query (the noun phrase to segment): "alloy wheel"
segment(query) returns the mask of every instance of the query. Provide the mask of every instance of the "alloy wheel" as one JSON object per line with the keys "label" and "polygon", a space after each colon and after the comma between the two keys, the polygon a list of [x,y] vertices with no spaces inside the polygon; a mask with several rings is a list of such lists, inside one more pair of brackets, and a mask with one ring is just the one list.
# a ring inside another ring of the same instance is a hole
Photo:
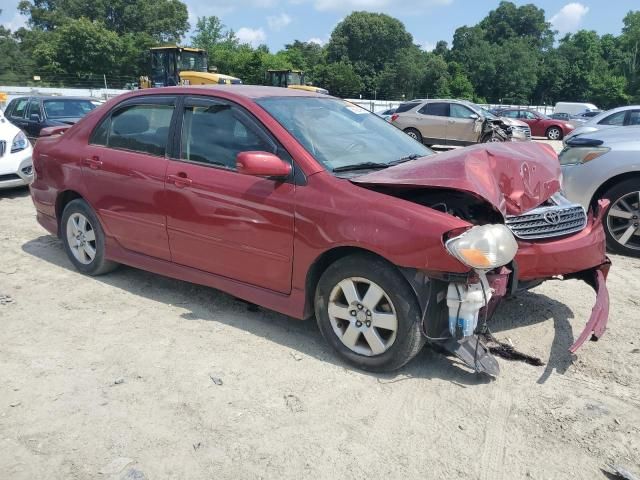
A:
{"label": "alloy wheel", "polygon": [[635,250],[640,250],[640,191],[627,193],[615,201],[609,210],[607,217],[607,227],[612,237],[621,245],[627,248]]}
{"label": "alloy wheel", "polygon": [[76,212],[69,216],[66,227],[67,242],[72,253],[76,260],[85,265],[89,265],[94,259],[96,255],[96,241],[95,232],[89,220],[81,213]]}
{"label": "alloy wheel", "polygon": [[548,130],[548,138],[551,140],[557,140],[560,138],[561,134],[560,130],[554,127]]}
{"label": "alloy wheel", "polygon": [[335,333],[344,345],[352,351],[365,356],[379,355],[387,351],[395,342],[398,328],[398,320],[396,311],[390,298],[381,287],[367,279],[355,277],[351,277],[343,280],[334,287],[331,292],[328,305],[328,314],[330,322]]}

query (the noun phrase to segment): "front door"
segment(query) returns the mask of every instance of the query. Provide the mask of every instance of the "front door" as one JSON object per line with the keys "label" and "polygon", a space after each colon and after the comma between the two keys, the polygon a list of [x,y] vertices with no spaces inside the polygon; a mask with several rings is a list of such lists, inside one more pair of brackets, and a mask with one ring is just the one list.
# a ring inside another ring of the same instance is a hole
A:
{"label": "front door", "polygon": [[40,102],[39,98],[32,98],[29,102],[25,118],[25,125],[23,129],[30,140],[34,143],[37,139],[39,137],[42,123],[42,114]]}
{"label": "front door", "polygon": [[472,143],[478,142],[480,135],[481,124],[479,126],[479,116],[469,108],[463,105],[451,102],[447,128],[447,144],[456,145]]}
{"label": "front door", "polygon": [[181,116],[179,158],[170,160],[167,171],[166,189],[168,210],[167,224],[173,262],[283,293],[290,293],[293,252],[295,185],[290,181],[282,181],[245,175],[236,172],[236,155],[243,151],[269,151],[288,161],[290,157],[262,127],[240,107],[222,100],[187,98]]}
{"label": "front door", "polygon": [[426,144],[446,144],[447,132],[447,119],[449,112],[449,103],[430,102],[427,103],[415,113],[415,124],[422,136]]}
{"label": "front door", "polygon": [[108,235],[113,237],[126,249],[163,259],[170,260],[166,223],[164,196],[165,178],[168,161],[166,157],[169,134],[175,102],[175,97],[145,97],[131,100],[117,107],[95,130],[86,149],[82,153],[82,167],[87,199],[97,213]]}

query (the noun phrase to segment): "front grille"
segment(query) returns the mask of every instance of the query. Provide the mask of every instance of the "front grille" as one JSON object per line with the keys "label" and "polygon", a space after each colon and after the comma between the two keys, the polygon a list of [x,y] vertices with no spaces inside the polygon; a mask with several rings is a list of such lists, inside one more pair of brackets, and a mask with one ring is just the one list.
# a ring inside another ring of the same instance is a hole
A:
{"label": "front grille", "polygon": [[8,174],[4,175],[0,175],[0,182],[8,181],[13,180],[18,180],[21,178],[16,174]]}
{"label": "front grille", "polygon": [[531,131],[530,127],[526,126],[515,126],[511,129],[523,131],[527,139],[531,139]]}
{"label": "front grille", "polygon": [[528,240],[543,239],[563,236],[572,234],[580,231],[584,229],[587,223],[587,216],[583,207],[576,204],[571,204],[561,197],[561,204],[540,207],[518,216],[507,216],[505,224],[517,238]]}
{"label": "front grille", "polygon": [[0,141],[0,157],[4,156],[6,149],[6,141]]}

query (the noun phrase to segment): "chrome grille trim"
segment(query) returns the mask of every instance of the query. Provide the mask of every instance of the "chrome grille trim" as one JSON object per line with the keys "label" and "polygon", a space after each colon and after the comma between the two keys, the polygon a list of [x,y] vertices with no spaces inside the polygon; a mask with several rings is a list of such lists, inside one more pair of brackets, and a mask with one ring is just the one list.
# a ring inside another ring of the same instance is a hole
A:
{"label": "chrome grille trim", "polygon": [[[569,203],[565,198],[559,195],[555,195],[551,200],[554,205],[539,207],[524,214],[515,216],[506,216],[505,222],[506,226],[510,229],[516,238],[527,240],[545,239],[569,235],[582,231],[587,226],[587,215],[584,209],[581,205]],[[552,223],[545,219],[545,215],[550,213],[557,218],[557,223]]]}

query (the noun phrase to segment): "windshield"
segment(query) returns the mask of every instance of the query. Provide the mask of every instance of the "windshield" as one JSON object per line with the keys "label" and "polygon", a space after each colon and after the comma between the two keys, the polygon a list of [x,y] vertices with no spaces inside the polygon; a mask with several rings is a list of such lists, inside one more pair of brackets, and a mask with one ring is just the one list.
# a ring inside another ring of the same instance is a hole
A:
{"label": "windshield", "polygon": [[208,68],[206,56],[201,52],[194,52],[184,51],[180,53],[179,68],[182,71],[194,71],[207,72],[207,68]]}
{"label": "windshield", "polygon": [[491,120],[495,120],[499,118],[488,110],[478,105],[473,104],[473,106],[481,112],[483,117],[487,118]]}
{"label": "windshield", "polygon": [[47,118],[52,119],[70,117],[82,117],[97,107],[91,100],[57,99],[54,100],[44,100],[44,108]]}
{"label": "windshield", "polygon": [[358,106],[342,100],[331,98],[299,97],[268,97],[256,101],[300,142],[306,149],[313,156],[329,170],[341,169],[365,163],[386,166],[410,157],[433,155],[432,151],[407,135],[378,116]]}

